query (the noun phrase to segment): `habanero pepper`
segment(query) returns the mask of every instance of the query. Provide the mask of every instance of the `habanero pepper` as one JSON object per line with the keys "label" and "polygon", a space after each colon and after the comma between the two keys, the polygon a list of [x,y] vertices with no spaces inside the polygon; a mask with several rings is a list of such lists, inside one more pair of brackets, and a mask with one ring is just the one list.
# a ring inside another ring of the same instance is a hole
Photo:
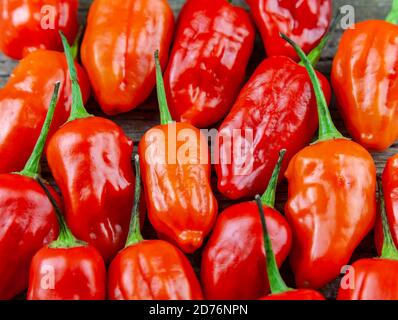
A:
{"label": "habanero pepper", "polygon": [[292,289],[287,286],[280,274],[273,249],[273,247],[267,225],[266,216],[264,212],[263,202],[261,197],[257,194],[256,200],[261,221],[263,234],[264,249],[266,253],[266,264],[267,278],[269,279],[269,283],[271,294],[259,300],[325,300],[325,298],[317,291],[306,289]]}
{"label": "habanero pepper", "polygon": [[[277,160],[278,151],[282,149],[288,150],[282,165],[282,176],[291,158],[311,141],[318,127],[316,101],[309,77],[304,67],[287,57],[279,56],[265,59],[242,90],[230,113],[221,125],[216,141],[215,152],[218,157],[215,167],[218,178],[218,189],[226,197],[232,199],[239,199],[245,197],[253,197],[257,194],[262,194],[266,188]],[[317,48],[313,50],[310,56],[314,64],[318,62],[321,52],[328,40],[327,35]],[[317,73],[327,100],[331,100],[331,90],[327,79],[322,74]],[[252,138],[247,137],[251,132]]]}
{"label": "habanero pepper", "polygon": [[146,100],[153,90],[155,85],[155,65],[153,61],[153,52],[158,49],[162,51],[160,58],[162,66],[166,66],[174,28],[174,16],[167,0],[95,0],[91,5],[88,17],[87,26],[81,50],[82,61],[88,73],[96,99],[102,109],[106,114],[111,115],[127,112],[133,109]]}
{"label": "habanero pepper", "polygon": [[164,76],[165,88],[172,117],[178,121],[187,122],[197,127],[208,127],[220,121],[228,113],[238,94],[245,77],[247,66],[254,46],[255,32],[251,19],[244,9],[233,5],[228,0],[188,0],[183,7],[179,17],[179,21],[173,48],[167,69]]}
{"label": "habanero pepper", "polygon": [[211,171],[207,140],[200,130],[187,123],[173,122],[168,107],[164,87],[161,68],[156,50],[155,57],[157,76],[157,85],[161,124],[147,131],[142,138],[139,145],[139,152],[149,218],[160,238],[165,238],[182,249],[186,253],[191,253],[197,250],[202,244],[204,239],[213,227],[218,210],[218,204],[211,188],[210,177]]}
{"label": "habanero pepper", "polygon": [[328,30],[331,21],[332,13],[332,0],[304,0],[300,1],[284,0],[245,0],[250,8],[252,14],[261,34],[268,57],[281,55],[289,57],[295,61],[299,61],[298,56],[293,49],[282,40],[279,35],[280,32],[285,33],[297,43],[307,54],[316,47]]}
{"label": "habanero pepper", "polygon": [[134,194],[134,175],[131,162],[133,143],[124,133],[120,127],[108,119],[89,115],[85,109],[76,75],[76,71],[70,49],[65,37],[62,36],[69,68],[72,85],[72,108],[71,115],[67,123],[56,132],[49,141],[47,149],[47,160],[51,171],[63,195],[65,204],[65,215],[68,225],[75,236],[95,247],[101,253],[106,263],[111,260],[123,246],[126,240]]}
{"label": "habanero pepper", "polygon": [[59,237],[36,253],[31,262],[29,281],[29,286],[27,296],[27,300],[104,300],[106,296],[106,270],[104,261],[98,251],[93,247],[84,242],[80,241],[75,238],[66,224],[61,211],[49,190],[40,178],[36,179],[49,198],[56,212],[59,226]]}
{"label": "habanero pepper", "polygon": [[286,172],[288,183],[288,201],[286,205],[285,212],[293,232],[293,248],[290,256],[292,269],[295,275],[297,287],[302,288],[320,288],[336,278],[340,273],[342,267],[348,263],[354,250],[373,227],[376,216],[376,169],[373,159],[367,150],[358,144],[343,137],[333,124],[324,95],[314,69],[303,51],[290,39],[282,35],[295,49],[306,66],[315,90],[317,100],[319,120],[319,139],[313,144],[305,148],[293,157]]}
{"label": "habanero pepper", "polygon": [[140,231],[139,204],[141,188],[139,156],[136,155],[135,160],[136,174],[134,206],[130,224],[130,229],[125,248],[115,257],[110,266],[108,272],[108,297],[112,300],[198,300],[203,298],[200,285],[192,268],[188,260],[182,252],[171,244],[161,240],[144,240]]}
{"label": "habanero pepper", "polygon": [[355,281],[344,288],[342,284],[339,289],[337,299],[340,300],[398,300],[398,250],[394,243],[390,230],[383,197],[383,187],[380,181],[379,186],[380,209],[384,241],[381,254],[379,258],[367,259],[362,259],[356,262],[351,266],[351,270],[356,273],[351,277],[350,274],[350,269],[348,269],[346,275],[348,281]]}
{"label": "habanero pepper", "polygon": [[[262,231],[256,202],[250,201],[231,206],[219,215],[213,232],[202,254],[201,276],[205,297],[212,300],[245,300],[258,299],[269,292],[269,286],[267,275],[264,271],[266,262],[264,247],[262,241]],[[286,219],[274,209],[275,193],[280,168],[285,151],[282,151],[267,190],[262,199],[262,203],[268,223],[273,245],[275,249],[277,265],[281,265],[288,255],[291,247],[291,231]]]}
{"label": "habanero pepper", "polygon": [[[60,86],[58,82],[54,89],[53,95],[41,133],[33,152],[23,170],[18,173],[0,175],[0,300],[11,299],[28,288],[29,268],[32,257],[43,247],[55,239],[58,234],[58,226],[55,212],[46,194],[34,178],[38,175],[41,157],[54,113]],[[53,189],[49,188],[56,201],[60,204],[60,199]]]}
{"label": "habanero pepper", "polygon": [[0,51],[12,58],[17,60],[21,59],[29,53],[39,49],[62,51],[62,44],[59,38],[58,32],[61,31],[66,34],[67,39],[72,44],[78,32],[78,0],[44,0],[40,1],[34,0],[4,0],[0,2]]}
{"label": "habanero pepper", "polygon": [[[44,50],[38,50],[27,55],[14,70],[7,83],[0,91],[0,173],[16,172],[22,170],[32,151],[39,136],[41,128],[44,122],[53,91],[53,83],[61,82],[60,91],[56,110],[50,131],[50,135],[67,121],[71,108],[71,85],[68,75],[68,67],[64,54],[59,52]],[[90,88],[87,76],[84,70],[76,63],[77,72],[83,93],[84,102],[88,100],[90,93]]]}
{"label": "habanero pepper", "polygon": [[378,20],[365,21],[355,24],[352,29],[348,29],[343,35],[333,62],[332,72],[331,76],[333,88],[335,92],[339,109],[349,133],[356,141],[369,150],[382,151],[386,149],[396,142],[398,138],[398,78],[397,74],[398,64],[398,26],[393,23],[398,23],[398,0],[394,0],[392,10],[386,21]]}

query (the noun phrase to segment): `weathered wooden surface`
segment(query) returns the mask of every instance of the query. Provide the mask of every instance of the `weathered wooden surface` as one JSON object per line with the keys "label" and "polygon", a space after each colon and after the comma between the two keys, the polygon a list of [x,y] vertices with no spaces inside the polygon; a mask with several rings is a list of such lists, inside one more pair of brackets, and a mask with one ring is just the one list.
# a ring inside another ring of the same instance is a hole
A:
{"label": "weathered wooden surface", "polygon": [[[153,94],[150,99],[140,107],[129,113],[111,118],[122,126],[125,131],[137,144],[144,132],[159,122],[156,98]],[[391,6],[391,0],[334,0],[334,11],[337,12],[341,6],[347,5],[351,5],[355,8],[356,22],[371,19],[383,19],[387,14]],[[318,67],[320,71],[329,76],[333,58],[337,48],[342,31],[339,26],[333,33],[331,40],[323,55]],[[359,258],[375,256],[372,234],[363,241],[353,256],[354,261]],[[9,75],[15,66],[16,62],[9,60],[0,53],[0,87],[5,84]],[[264,51],[262,47],[261,41],[257,39],[255,48],[247,74],[249,76],[264,57]],[[398,152],[398,143],[386,152],[373,154],[379,173],[382,172],[386,159]],[[277,198],[277,206],[282,212],[286,197],[286,184],[284,182],[279,188]],[[337,126],[343,133],[347,135],[340,116],[335,107],[334,101],[332,104],[332,116]],[[89,7],[92,0],[80,0],[81,3],[79,12],[82,23],[84,21]],[[323,291],[328,298],[334,298],[338,282],[337,280],[327,286]],[[177,17],[182,5],[186,0],[169,0]],[[287,262],[283,267],[283,272],[290,285],[295,286],[292,280],[292,276]],[[224,208],[232,203],[224,198],[217,192],[217,187],[214,188],[220,203],[220,209]],[[190,257],[197,271],[200,264],[200,252]],[[90,106],[91,110],[98,115],[103,115],[99,110],[94,101],[90,101]],[[150,237],[153,235],[151,228],[147,222],[145,233]],[[234,0],[234,2],[245,7],[244,0]],[[51,179],[45,165],[44,168],[44,174],[47,178]],[[216,179],[213,174],[214,187],[216,184]]]}

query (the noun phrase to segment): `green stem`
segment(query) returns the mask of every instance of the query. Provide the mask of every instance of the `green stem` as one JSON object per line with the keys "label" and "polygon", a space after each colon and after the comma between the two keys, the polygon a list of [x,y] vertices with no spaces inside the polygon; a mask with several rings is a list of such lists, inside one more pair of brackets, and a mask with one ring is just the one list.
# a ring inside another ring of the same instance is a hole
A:
{"label": "green stem", "polygon": [[72,55],[75,61],[77,57],[78,57],[80,41],[83,34],[84,27],[82,26],[84,25],[80,25],[78,31],[78,32],[71,48]]}
{"label": "green stem", "polygon": [[380,204],[380,210],[382,221],[383,235],[384,241],[383,239],[383,244],[381,258],[391,259],[398,260],[398,251],[394,243],[389,225],[385,207],[385,203],[382,183],[379,177],[377,181],[378,183],[379,196]]}
{"label": "green stem", "polygon": [[299,46],[293,41],[285,35],[281,33],[281,37],[287,41],[295,50],[303,62],[309,74],[309,76],[313,85],[316,98],[317,102],[319,122],[319,138],[317,142],[330,140],[335,139],[344,138],[342,134],[338,131],[333,122],[330,114],[325,96],[324,96],[320,82],[313,67],[305,54]]}
{"label": "green stem", "polygon": [[135,188],[134,203],[132,215],[131,219],[130,224],[129,232],[125,247],[127,247],[138,243],[144,240],[140,228],[140,207],[141,185],[141,177],[140,168],[139,157],[137,154],[134,159],[135,165],[136,176],[135,183]]}
{"label": "green stem", "polygon": [[66,38],[60,30],[60,34],[64,48],[65,53],[69,69],[70,77],[72,85],[72,107],[70,116],[68,122],[78,119],[85,118],[91,116],[86,110],[84,106],[83,99],[80,87],[78,81],[76,68],[72,54],[71,49]]}
{"label": "green stem", "polygon": [[154,55],[155,59],[156,70],[157,92],[159,106],[160,114],[160,120],[162,125],[168,124],[172,122],[173,122],[169,109],[167,102],[167,100],[164,85],[163,76],[160,64],[159,57],[159,51],[157,50]]}
{"label": "green stem", "polygon": [[392,0],[392,8],[390,12],[386,18],[386,21],[392,23],[392,24],[396,24],[398,21],[398,0]]}
{"label": "green stem", "polygon": [[263,204],[259,195],[256,195],[256,202],[259,210],[263,231],[264,245],[266,256],[266,263],[267,273],[271,291],[272,294],[277,294],[285,292],[291,290],[286,284],[280,274],[272,247],[272,243],[268,233],[265,215],[264,212]]}
{"label": "green stem", "polygon": [[266,206],[272,208],[274,208],[275,202],[276,189],[278,182],[280,172],[283,159],[287,150],[284,149],[279,152],[279,157],[276,165],[274,169],[268,185],[267,189],[261,198],[262,203]]}
{"label": "green stem", "polygon": [[37,175],[36,180],[42,188],[46,194],[50,201],[56,213],[57,218],[59,226],[59,234],[58,238],[49,245],[50,248],[67,248],[78,247],[87,245],[85,242],[78,240],[74,237],[67,225],[60,209],[56,201],[52,195],[43,179]]}
{"label": "green stem", "polygon": [[34,178],[39,172],[40,168],[40,162],[44,148],[48,135],[53,117],[57,103],[58,99],[58,95],[60,86],[60,82],[57,82],[54,87],[54,90],[44,123],[42,127],[40,135],[33,150],[33,151],[24,168],[20,173],[22,175]]}

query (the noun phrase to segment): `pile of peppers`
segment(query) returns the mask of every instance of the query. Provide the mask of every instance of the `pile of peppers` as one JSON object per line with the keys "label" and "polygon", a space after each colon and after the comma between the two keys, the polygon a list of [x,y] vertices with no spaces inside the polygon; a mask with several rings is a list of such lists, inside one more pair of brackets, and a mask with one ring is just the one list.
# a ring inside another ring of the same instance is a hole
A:
{"label": "pile of peppers", "polygon": [[[78,25],[79,0],[15,0],[0,2],[0,53],[19,61],[9,80],[0,91],[0,301],[21,298],[37,300],[326,300],[323,289],[334,280],[338,282],[337,300],[398,300],[398,154],[388,159],[383,173],[379,177],[371,152],[384,152],[398,141],[398,0],[392,0],[392,9],[385,20],[363,21],[344,31],[332,64],[331,82],[315,68],[340,17],[333,18],[332,0],[246,0],[247,6],[241,7],[228,0],[185,0],[177,21],[168,0],[92,0],[85,28]],[[136,144],[112,118],[116,114],[120,118],[148,101],[155,90],[158,101],[160,124],[147,130]],[[369,234],[373,234],[377,257],[353,260],[354,252]],[[252,74],[248,72],[258,30],[266,53]],[[333,94],[349,135],[345,136],[335,127],[329,108]],[[288,193],[284,209],[275,207],[278,184],[286,178]],[[279,269],[288,263],[295,279],[289,288]],[[44,157],[51,175],[48,182],[40,175]],[[91,95],[98,108],[85,108]],[[201,257],[199,265],[191,265],[193,253]],[[216,135],[208,137],[203,129],[217,129]],[[219,199],[228,199],[232,204],[225,208]]]}

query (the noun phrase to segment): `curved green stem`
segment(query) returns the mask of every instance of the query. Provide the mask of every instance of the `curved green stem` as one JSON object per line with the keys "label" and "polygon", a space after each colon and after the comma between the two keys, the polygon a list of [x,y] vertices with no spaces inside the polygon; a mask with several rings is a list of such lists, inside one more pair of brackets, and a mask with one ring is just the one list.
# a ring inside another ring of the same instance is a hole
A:
{"label": "curved green stem", "polygon": [[136,175],[135,184],[135,188],[134,203],[133,210],[131,218],[129,232],[125,247],[127,247],[138,243],[144,240],[141,233],[140,224],[140,207],[141,185],[141,178],[139,158],[137,154],[134,158]]}
{"label": "curved green stem", "polygon": [[392,23],[392,24],[396,24],[398,21],[398,0],[392,0],[392,8],[390,12],[386,18],[386,21]]}
{"label": "curved green stem", "polygon": [[279,175],[281,168],[282,163],[286,150],[284,149],[279,152],[279,157],[276,165],[274,169],[268,185],[267,189],[261,198],[262,203],[266,206],[272,208],[274,208],[275,202],[276,188],[278,183]]}
{"label": "curved green stem", "polygon": [[317,142],[330,140],[333,139],[344,138],[342,134],[338,131],[333,122],[330,114],[325,96],[324,96],[320,82],[313,67],[305,54],[301,48],[289,38],[285,35],[281,33],[281,37],[287,41],[295,50],[303,62],[309,74],[309,76],[313,85],[316,98],[317,102],[319,122],[319,138]]}
{"label": "curved green stem", "polygon": [[383,234],[383,239],[384,237],[381,257],[382,258],[398,260],[398,251],[394,243],[389,225],[385,207],[385,203],[382,183],[380,178],[379,177],[377,181],[378,185],[379,195],[380,204],[379,202],[382,222]]}
{"label": "curved green stem", "polygon": [[72,107],[70,116],[68,122],[78,119],[90,117],[91,116],[86,110],[84,106],[83,99],[80,87],[78,81],[76,68],[72,54],[71,49],[66,38],[60,30],[60,34],[62,41],[67,61],[72,85]]}
{"label": "curved green stem", "polygon": [[280,274],[276,260],[275,255],[272,248],[272,243],[268,233],[265,215],[264,213],[263,204],[259,195],[257,195],[255,199],[258,207],[261,221],[263,230],[264,245],[266,256],[266,261],[267,273],[271,291],[272,294],[277,294],[285,292],[291,290],[286,284]]}
{"label": "curved green stem", "polygon": [[159,52],[158,50],[154,53],[156,69],[157,92],[160,114],[160,120],[162,125],[168,124],[172,122],[173,122],[169,109],[167,102],[167,100],[164,85],[163,76],[160,64],[159,57]]}
{"label": "curved green stem", "polygon": [[56,213],[57,218],[59,226],[59,234],[58,238],[49,245],[50,248],[70,248],[75,247],[86,246],[86,243],[75,238],[70,230],[67,225],[60,209],[56,201],[49,190],[44,181],[41,177],[37,176],[36,180],[42,188],[46,194],[50,201]]}
{"label": "curved green stem", "polygon": [[71,48],[72,55],[75,61],[77,59],[79,51],[79,47],[81,38],[82,37],[84,28],[83,25],[80,25],[78,31],[78,32]]}
{"label": "curved green stem", "polygon": [[41,132],[33,151],[24,168],[20,173],[22,175],[34,178],[39,173],[40,167],[40,162],[44,148],[48,135],[58,99],[58,95],[60,86],[60,82],[57,82],[54,87],[54,90],[44,123],[42,127]]}

